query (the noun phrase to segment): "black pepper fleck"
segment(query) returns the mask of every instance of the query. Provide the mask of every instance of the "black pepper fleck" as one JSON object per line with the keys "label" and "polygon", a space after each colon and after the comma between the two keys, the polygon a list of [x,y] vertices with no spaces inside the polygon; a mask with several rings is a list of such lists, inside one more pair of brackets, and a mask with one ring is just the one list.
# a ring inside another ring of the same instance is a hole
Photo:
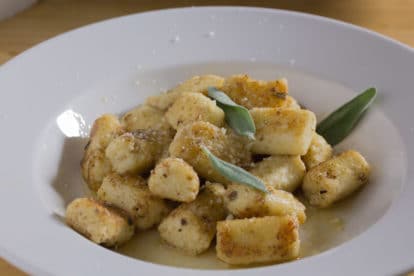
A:
{"label": "black pepper fleck", "polygon": [[336,179],[336,175],[335,174],[332,170],[328,170],[326,174],[327,177],[331,179]]}
{"label": "black pepper fleck", "polygon": [[85,152],[88,148],[91,142],[91,140],[89,140],[85,146],[84,148]]}
{"label": "black pepper fleck", "polygon": [[362,173],[358,175],[358,179],[362,182],[366,182],[367,180],[367,175],[363,173]]}
{"label": "black pepper fleck", "polygon": [[203,215],[201,216],[202,220],[204,220],[206,222],[210,222],[209,218],[205,215]]}
{"label": "black pepper fleck", "polygon": [[228,196],[229,200],[231,200],[231,201],[236,199],[238,194],[237,191],[232,191]]}

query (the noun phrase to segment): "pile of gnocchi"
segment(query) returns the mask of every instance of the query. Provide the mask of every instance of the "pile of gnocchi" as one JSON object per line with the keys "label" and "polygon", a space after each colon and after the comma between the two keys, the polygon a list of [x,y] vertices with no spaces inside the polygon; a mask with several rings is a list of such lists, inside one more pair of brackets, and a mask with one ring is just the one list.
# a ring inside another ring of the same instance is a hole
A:
{"label": "pile of gnocchi", "polygon": [[[241,265],[289,261],[298,258],[300,247],[299,226],[306,222],[306,207],[294,196],[301,192],[312,206],[325,208],[350,195],[369,181],[370,166],[360,153],[350,150],[334,155],[332,147],[316,131],[316,118],[313,112],[302,108],[289,94],[287,80],[261,81],[255,80],[246,75],[236,75],[225,78],[214,75],[204,75],[191,78],[165,93],[147,98],[145,103],[129,111],[119,118],[110,114],[103,115],[94,122],[81,164],[82,177],[95,196],[88,198],[78,198],[71,202],[66,208],[66,221],[68,225],[95,243],[108,247],[116,247],[130,240],[135,232],[148,230],[156,227],[165,245],[173,247],[185,254],[198,255],[209,249],[215,243],[217,257],[228,264]],[[226,122],[226,114],[215,101],[208,97],[207,90],[210,86],[221,90],[236,103],[248,109],[256,128],[254,139],[239,135]],[[266,193],[244,184],[233,182],[214,168],[210,160],[203,151],[203,146],[220,159],[244,169],[261,180],[266,187]]]}

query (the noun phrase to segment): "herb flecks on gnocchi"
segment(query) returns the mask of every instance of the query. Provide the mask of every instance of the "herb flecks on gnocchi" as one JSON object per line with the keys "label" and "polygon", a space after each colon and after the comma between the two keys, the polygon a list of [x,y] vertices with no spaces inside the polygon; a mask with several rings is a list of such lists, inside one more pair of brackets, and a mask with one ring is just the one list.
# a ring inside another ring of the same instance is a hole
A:
{"label": "herb flecks on gnocchi", "polygon": [[[306,207],[296,196],[300,191],[312,206],[326,208],[349,196],[369,181],[370,166],[361,154],[352,150],[334,155],[332,146],[316,132],[316,118],[313,111],[302,109],[288,91],[287,80],[259,81],[244,75],[236,75],[225,78],[215,75],[193,76],[166,93],[148,98],[145,103],[128,111],[119,118],[115,115],[105,114],[95,120],[81,163],[81,170],[84,181],[94,193],[93,198],[78,198],[67,206],[66,215],[67,224],[93,242],[109,247],[118,246],[128,241],[136,231],[158,230],[162,242],[161,246],[170,246],[186,254],[199,255],[215,245],[218,259],[231,265],[242,265],[289,261],[299,257],[300,245],[299,229],[306,221]],[[243,109],[245,117],[240,115],[235,109]],[[221,99],[216,99],[209,91],[214,91]],[[245,118],[249,118],[249,127],[244,126]],[[226,108],[223,99],[233,108]],[[250,135],[242,135],[247,128]],[[331,134],[337,132],[323,129]]]}

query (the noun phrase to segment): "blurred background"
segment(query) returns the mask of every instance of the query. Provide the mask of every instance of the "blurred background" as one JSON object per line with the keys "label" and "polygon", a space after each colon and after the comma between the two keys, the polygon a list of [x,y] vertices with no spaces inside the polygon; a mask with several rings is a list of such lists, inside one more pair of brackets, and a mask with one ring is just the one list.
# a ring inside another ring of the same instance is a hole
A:
{"label": "blurred background", "polygon": [[[58,34],[90,23],[117,16],[150,10],[176,7],[210,5],[235,5],[258,6],[292,10],[310,13],[334,18],[362,26],[394,38],[404,43],[414,46],[414,0],[286,0],[260,1],[234,0],[230,1],[208,0],[189,1],[181,0],[170,1],[160,0],[40,0],[0,0],[0,17],[10,16],[6,19],[0,20],[0,64],[30,47],[42,41]],[[32,4],[29,8],[18,14],[11,16],[17,9]]]}
{"label": "blurred background", "polygon": [[[414,0],[284,0],[262,1],[229,1],[207,0],[191,1],[177,0],[173,1],[157,0],[39,0],[0,0],[0,65],[27,49],[47,39],[64,32],[81,26],[102,20],[123,15],[151,10],[178,7],[213,5],[224,5],[257,6],[291,10],[315,14],[341,20],[367,28],[391,37],[414,48]],[[8,275],[13,276],[26,274],[0,258],[0,275]]]}

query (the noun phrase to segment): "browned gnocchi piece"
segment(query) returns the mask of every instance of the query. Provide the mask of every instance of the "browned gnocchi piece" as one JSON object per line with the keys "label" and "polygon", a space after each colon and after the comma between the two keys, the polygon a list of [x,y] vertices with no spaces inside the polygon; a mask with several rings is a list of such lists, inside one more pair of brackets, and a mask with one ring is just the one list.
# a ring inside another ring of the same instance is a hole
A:
{"label": "browned gnocchi piece", "polygon": [[340,200],[350,195],[363,185],[368,182],[370,171],[370,166],[362,155],[356,151],[352,150],[348,150],[314,167],[308,171],[304,179],[302,188],[305,196],[312,205],[320,207],[327,207]]}
{"label": "browned gnocchi piece", "polygon": [[124,210],[134,222],[137,229],[142,230],[148,229],[160,223],[163,218],[169,213],[170,208],[164,201],[164,200],[153,195],[146,184],[145,180],[140,177],[127,176],[123,176],[113,173],[105,177],[101,186],[97,193],[98,199],[107,204]]}
{"label": "browned gnocchi piece", "polygon": [[181,94],[186,93],[198,93],[207,94],[207,88],[211,86],[216,87],[221,87],[224,81],[224,78],[214,75],[204,75],[200,76],[195,76],[185,81],[166,93],[160,95],[148,97],[145,103],[161,110],[167,110],[178,98]]}
{"label": "browned gnocchi piece", "polygon": [[140,130],[132,132],[128,132],[114,139],[108,146],[105,152],[106,157],[110,160],[113,170],[120,174],[141,174],[149,171],[160,157],[162,153],[163,136],[163,132],[150,129],[145,130]]}
{"label": "browned gnocchi piece", "polygon": [[224,124],[224,114],[223,110],[216,105],[215,101],[212,100],[200,93],[184,93],[176,100],[168,110],[165,115],[165,117],[168,122],[174,129],[178,129],[179,127],[192,122],[199,121],[203,121],[208,122],[220,127]]}
{"label": "browned gnocchi piece", "polygon": [[114,138],[118,136],[124,132],[124,130],[117,116],[110,114],[105,114],[100,117],[94,121],[90,134],[90,139],[86,149],[89,150],[101,149],[105,149]]}
{"label": "browned gnocchi piece", "polygon": [[214,154],[220,158],[229,161],[234,156],[229,156],[226,154],[228,145],[228,140],[225,134],[225,130],[217,127],[207,122],[200,122],[189,123],[178,130],[169,148],[169,152],[172,157],[177,157],[182,159],[189,163],[200,176],[212,181],[223,183],[227,183],[227,179],[214,170],[207,156],[203,152],[201,146],[204,145]]}
{"label": "browned gnocchi piece", "polygon": [[258,177],[268,185],[276,189],[279,189],[291,192],[295,191],[300,185],[306,172],[305,166],[300,157],[300,156],[279,155],[277,156],[271,156],[255,164],[255,166],[249,171],[254,175]]}
{"label": "browned gnocchi piece", "polygon": [[300,243],[298,230],[299,224],[295,216],[266,216],[268,217],[241,219],[220,221],[217,224],[217,241],[216,250],[218,258],[227,263],[234,265],[245,265],[257,263],[278,262],[293,260],[299,256]]}
{"label": "browned gnocchi piece", "polygon": [[84,155],[81,161],[81,168],[82,176],[88,186],[92,191],[96,191],[98,189],[102,182],[103,177],[109,173],[112,169],[110,161],[105,156],[105,150],[109,143],[118,136],[123,133],[124,130],[116,116],[111,114],[105,114],[95,120],[90,134],[90,138],[87,145],[86,144]]}
{"label": "browned gnocchi piece", "polygon": [[264,193],[248,186],[235,183],[228,185],[225,198],[226,206],[229,212],[238,218],[246,218],[268,216],[292,215],[297,217],[300,223],[304,223],[306,219],[305,206],[290,193],[282,190],[275,189],[271,187],[267,186],[268,193]]}
{"label": "browned gnocchi piece", "polygon": [[158,228],[160,234],[163,240],[172,246],[188,254],[195,255],[199,254],[208,249],[216,233],[216,222],[225,218],[227,214],[224,205],[223,197],[225,192],[223,185],[212,183],[206,185],[195,200],[189,203],[184,203],[170,213],[161,223]]}
{"label": "browned gnocchi piece", "polygon": [[235,102],[240,105],[244,106],[249,109],[256,107],[271,107],[301,109],[293,97],[288,96],[288,86],[286,78],[272,81],[267,81],[255,80],[246,75],[235,75],[226,79],[223,85],[222,90]]}
{"label": "browned gnocchi piece", "polygon": [[315,133],[312,138],[311,143],[307,152],[302,158],[308,170],[331,158],[333,153],[333,149],[332,149],[331,145],[329,145],[323,137],[316,133]]}
{"label": "browned gnocchi piece", "polygon": [[165,120],[164,116],[164,112],[148,105],[141,105],[129,111],[121,117],[121,122],[125,129],[125,130],[129,132],[146,129],[168,129],[170,124]]}
{"label": "browned gnocchi piece", "polygon": [[134,235],[134,228],[133,223],[129,221],[127,217],[117,210],[106,206],[92,199],[86,198],[78,198],[73,201],[67,206],[65,219],[68,225],[95,243],[110,247],[119,245],[129,240]]}
{"label": "browned gnocchi piece", "polygon": [[152,171],[148,181],[148,185],[151,193],[162,198],[164,198],[180,202],[190,202],[196,199],[199,190],[200,182],[197,174],[191,166],[182,159],[170,157],[160,161]]}
{"label": "browned gnocchi piece", "polygon": [[258,154],[281,155],[305,155],[308,150],[310,144],[316,127],[316,118],[313,112],[306,110],[280,109],[278,108],[255,108],[250,111],[256,126],[256,139],[253,143],[252,147],[252,151]]}
{"label": "browned gnocchi piece", "polygon": [[101,184],[104,177],[112,171],[112,167],[110,161],[106,158],[104,150],[98,149],[93,150],[87,150],[81,162],[81,168],[82,176],[89,188],[93,191],[97,191]]}

